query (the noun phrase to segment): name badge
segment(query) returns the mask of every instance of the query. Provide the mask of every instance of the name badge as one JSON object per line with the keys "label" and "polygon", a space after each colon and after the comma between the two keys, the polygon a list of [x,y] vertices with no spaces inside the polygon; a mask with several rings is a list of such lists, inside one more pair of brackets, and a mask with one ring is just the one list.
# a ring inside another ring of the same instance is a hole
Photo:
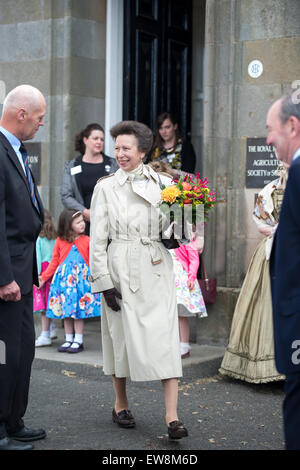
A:
{"label": "name badge", "polygon": [[82,172],[82,168],[81,165],[77,165],[79,166],[72,167],[70,173],[71,171],[71,175],[73,176]]}

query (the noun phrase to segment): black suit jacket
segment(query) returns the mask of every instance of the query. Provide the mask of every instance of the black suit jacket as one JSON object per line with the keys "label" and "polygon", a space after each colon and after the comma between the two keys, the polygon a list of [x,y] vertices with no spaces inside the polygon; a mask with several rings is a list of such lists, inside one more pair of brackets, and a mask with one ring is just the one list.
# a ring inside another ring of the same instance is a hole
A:
{"label": "black suit jacket", "polygon": [[43,206],[36,187],[35,188],[36,197],[40,208],[38,212],[32,202],[30,192],[25,173],[14,150],[4,135],[0,131],[0,286],[5,285],[15,280],[20,287],[22,294],[28,294],[32,289],[33,283],[38,285],[38,279],[35,244],[43,223]]}
{"label": "black suit jacket", "polygon": [[279,223],[275,237],[270,260],[270,266],[273,312],[275,352],[276,365],[279,372],[285,374],[300,372],[300,156],[290,166],[287,184],[284,196],[279,219]]}

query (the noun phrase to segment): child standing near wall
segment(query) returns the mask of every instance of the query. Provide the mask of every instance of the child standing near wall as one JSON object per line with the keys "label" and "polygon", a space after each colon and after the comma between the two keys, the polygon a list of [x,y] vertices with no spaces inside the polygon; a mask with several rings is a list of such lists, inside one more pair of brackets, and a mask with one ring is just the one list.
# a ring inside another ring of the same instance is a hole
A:
{"label": "child standing near wall", "polygon": [[[52,343],[52,339],[56,339],[56,334],[54,325],[51,319],[46,317],[46,314],[51,278],[40,288],[33,286],[33,309],[34,313],[40,313],[41,315],[42,330],[40,336],[36,339],[35,346],[37,347],[50,346]],[[38,270],[40,276],[47,268],[51,260],[54,246],[57,235],[55,223],[54,219],[48,210],[44,209],[44,224],[36,243],[36,254]]]}
{"label": "child standing near wall", "polygon": [[201,290],[197,281],[197,273],[199,265],[199,254],[197,248],[197,244],[196,240],[192,240],[189,244],[180,246],[180,247],[170,251],[173,259],[174,267],[176,291],[178,308],[179,322],[180,345],[181,355],[182,359],[189,357],[191,348],[189,343],[190,331],[189,317],[193,317],[197,316],[201,318],[206,317],[207,315],[206,309]]}
{"label": "child standing near wall", "polygon": [[83,335],[84,319],[94,317],[100,316],[100,294],[92,294],[89,278],[90,273],[89,266],[89,238],[85,233],[85,224],[82,213],[78,211],[70,209],[65,209],[60,216],[58,226],[58,237],[55,243],[52,260],[46,271],[42,273],[40,280],[41,285],[53,276],[53,278],[50,288],[46,317],[51,318],[58,318],[64,320],[65,337],[66,341],[58,348],[59,352],[77,353],[83,351]]}

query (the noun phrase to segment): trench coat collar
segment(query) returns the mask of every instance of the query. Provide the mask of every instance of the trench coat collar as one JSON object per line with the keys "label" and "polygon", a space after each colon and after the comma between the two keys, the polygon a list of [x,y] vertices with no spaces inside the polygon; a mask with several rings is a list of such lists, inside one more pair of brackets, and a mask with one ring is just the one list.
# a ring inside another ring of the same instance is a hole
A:
{"label": "trench coat collar", "polygon": [[[143,173],[148,180],[148,183],[145,188],[135,187],[132,185],[132,191],[152,205],[156,206],[160,198],[160,187],[158,183],[159,179],[156,173],[152,168],[147,165],[143,165]],[[123,186],[128,179],[129,173],[124,172],[123,170],[119,169],[115,174],[116,179],[120,186]]]}
{"label": "trench coat collar", "polygon": [[[146,177],[148,179],[153,179],[156,183],[158,182],[158,178],[157,174],[150,166],[146,165],[143,164],[143,173]],[[130,173],[126,172],[119,168],[116,172],[115,176],[118,182],[121,186],[126,182],[129,177]]]}

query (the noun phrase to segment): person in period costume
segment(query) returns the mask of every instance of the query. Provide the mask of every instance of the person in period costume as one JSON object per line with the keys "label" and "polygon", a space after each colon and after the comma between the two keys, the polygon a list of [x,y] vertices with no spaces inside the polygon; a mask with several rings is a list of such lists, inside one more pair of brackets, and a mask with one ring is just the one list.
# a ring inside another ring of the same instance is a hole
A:
{"label": "person in period costume", "polygon": [[289,166],[289,175],[283,201],[278,225],[271,253],[270,264],[274,327],[275,357],[277,369],[286,376],[285,383],[285,395],[283,405],[283,413],[285,444],[287,450],[300,450],[300,361],[299,357],[300,331],[300,202],[300,103],[296,93],[292,92],[277,100],[270,108],[267,115],[267,144],[275,147],[278,159]]}
{"label": "person in period costume", "polygon": [[[33,312],[41,314],[41,318],[42,328],[40,336],[35,340],[35,346],[38,347],[48,346],[52,344],[52,339],[57,338],[55,327],[52,320],[46,317],[46,313],[51,282],[51,278],[40,288],[33,286]],[[55,242],[57,235],[55,223],[54,219],[48,210],[44,208],[44,214],[45,214],[43,227],[36,243],[36,254],[38,270],[39,275],[46,270],[51,261]]]}
{"label": "person in period costume", "polygon": [[93,190],[96,183],[100,177],[113,173],[118,169],[115,159],[104,154],[104,130],[98,123],[91,123],[84,129],[77,134],[75,138],[75,151],[79,152],[79,155],[66,163],[63,174],[61,189],[61,201],[65,208],[74,209],[81,211],[86,222],[86,228],[85,233],[89,236],[90,218],[90,206]]}
{"label": "person in period costume", "polygon": [[196,240],[192,240],[189,244],[181,246],[170,251],[173,259],[174,267],[175,281],[179,321],[180,345],[180,350],[182,359],[189,357],[191,348],[189,343],[190,333],[190,328],[189,317],[196,317],[202,318],[207,317],[206,308],[200,287],[197,281],[197,275],[199,264],[199,257]]}
{"label": "person in period costume", "polygon": [[178,177],[182,174],[187,173],[194,173],[196,162],[196,156],[194,148],[190,141],[181,138],[178,126],[177,119],[171,113],[165,112],[159,115],[157,119],[155,144],[154,145],[154,149],[149,157],[149,161],[160,161],[168,163],[174,171],[176,177]]}
{"label": "person in period costume", "polygon": [[46,317],[53,319],[64,319],[65,338],[66,340],[58,349],[59,352],[77,353],[83,351],[84,347],[83,342],[83,336],[84,320],[87,318],[99,317],[101,312],[100,295],[91,293],[91,287],[89,279],[90,272],[89,265],[89,255],[90,241],[89,236],[84,234],[85,228],[85,224],[82,213],[78,211],[70,209],[65,209],[60,215],[58,225],[58,237],[54,246],[52,259],[48,267],[40,276],[40,287],[49,279],[53,277],[50,287]]}
{"label": "person in period costume", "polygon": [[160,184],[171,184],[170,176],[160,175],[148,166],[143,164],[143,159],[151,147],[153,138],[151,130],[143,124],[133,121],[124,121],[111,128],[111,134],[115,141],[115,154],[119,168],[116,174],[100,179],[95,188],[91,206],[91,251],[90,260],[92,292],[102,292],[104,298],[101,322],[104,373],[112,376],[116,398],[112,416],[114,421],[124,427],[135,427],[135,420],[128,407],[126,391],[126,377],[134,381],[162,380],[166,407],[166,419],[169,437],[178,439],[188,435],[187,430],[177,416],[178,379],[182,374],[182,368],[179,345],[178,319],[172,257],[163,243],[172,241],[162,239],[161,225],[163,216],[157,207],[160,198],[161,188]]}
{"label": "person in period costume", "polygon": [[278,178],[265,186],[258,196],[253,215],[254,221],[258,224],[258,229],[265,237],[260,243],[254,252],[237,301],[233,317],[229,341],[220,369],[221,374],[254,383],[261,383],[284,380],[284,375],[278,372],[275,363],[272,304],[269,269],[269,258],[274,235],[277,225],[287,177],[287,169],[281,164]]}
{"label": "person in period costume", "polygon": [[35,244],[43,224],[43,206],[29,166],[29,159],[23,142],[32,139],[40,127],[44,125],[46,106],[45,98],[39,90],[29,85],[20,85],[9,92],[4,101],[0,123],[0,290],[0,335],[1,353],[5,352],[0,358],[0,450],[29,450],[33,447],[29,441],[45,438],[46,434],[43,429],[32,429],[25,427],[23,419],[27,408],[31,369],[35,348],[35,335],[33,317],[33,284],[38,284]]}

